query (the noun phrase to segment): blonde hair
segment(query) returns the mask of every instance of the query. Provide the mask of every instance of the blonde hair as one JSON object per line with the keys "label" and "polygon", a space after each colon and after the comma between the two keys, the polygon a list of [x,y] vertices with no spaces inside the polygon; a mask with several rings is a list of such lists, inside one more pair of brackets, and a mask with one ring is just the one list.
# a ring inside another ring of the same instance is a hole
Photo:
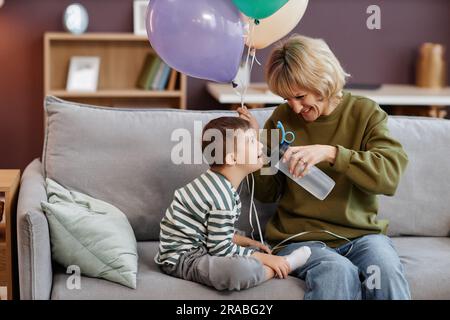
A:
{"label": "blonde hair", "polygon": [[272,52],[269,58],[266,69],[266,78],[270,90],[281,97],[294,97],[297,90],[302,89],[311,91],[325,99],[341,98],[342,94],[342,90],[349,75],[345,72],[337,59],[323,39],[315,39],[295,34],[287,40],[276,47]]}

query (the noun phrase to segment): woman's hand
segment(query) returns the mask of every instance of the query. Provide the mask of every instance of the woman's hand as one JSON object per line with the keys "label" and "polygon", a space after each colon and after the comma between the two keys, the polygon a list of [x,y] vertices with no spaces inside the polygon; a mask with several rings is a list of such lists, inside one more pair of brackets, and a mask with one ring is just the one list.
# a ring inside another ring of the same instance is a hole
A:
{"label": "woman's hand", "polygon": [[241,118],[248,121],[253,129],[257,130],[259,129],[259,125],[256,119],[246,107],[245,108],[239,107],[237,110],[238,113],[240,118]]}
{"label": "woman's hand", "polygon": [[289,170],[292,175],[296,178],[301,178],[308,174],[311,167],[319,163],[325,161],[334,164],[336,157],[337,151],[337,147],[326,145],[310,145],[308,146],[289,147],[285,153],[282,159],[283,163],[289,162]]}

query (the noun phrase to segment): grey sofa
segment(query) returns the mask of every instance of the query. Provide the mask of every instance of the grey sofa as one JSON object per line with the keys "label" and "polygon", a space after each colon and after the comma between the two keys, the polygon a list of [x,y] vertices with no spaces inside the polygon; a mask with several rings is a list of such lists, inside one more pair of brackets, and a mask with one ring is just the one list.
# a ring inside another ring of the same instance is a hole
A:
{"label": "grey sofa", "polygon": [[[205,165],[175,165],[170,160],[171,148],[179,142],[170,140],[174,129],[185,128],[191,132],[196,131],[194,121],[200,121],[204,124],[210,119],[225,115],[235,115],[230,111],[209,111],[149,110],[100,108],[66,102],[53,97],[46,97],[45,112],[47,116],[45,142],[42,157],[31,162],[23,173],[17,213],[19,271],[20,277],[20,297],[24,299],[303,299],[304,281],[291,277],[285,280],[272,280],[258,287],[239,292],[219,292],[204,286],[164,275],[152,261],[158,246],[159,222],[172,198],[174,189],[188,182],[206,169]],[[389,234],[393,239],[405,268],[414,299],[450,299],[450,121],[425,118],[390,117],[389,124],[392,135],[401,141],[411,160],[394,197],[380,197],[379,217],[390,219]],[[104,280],[82,277],[80,289],[69,290],[66,286],[68,275],[62,267],[52,263],[48,224],[39,202],[45,199],[44,176],[54,179],[68,187],[112,203],[127,215],[138,239],[139,265],[137,289],[133,290]],[[241,195],[244,207],[238,227],[249,233],[247,185],[242,185]],[[275,204],[257,204],[263,225],[274,212]],[[272,108],[253,111],[261,125],[271,113]]]}

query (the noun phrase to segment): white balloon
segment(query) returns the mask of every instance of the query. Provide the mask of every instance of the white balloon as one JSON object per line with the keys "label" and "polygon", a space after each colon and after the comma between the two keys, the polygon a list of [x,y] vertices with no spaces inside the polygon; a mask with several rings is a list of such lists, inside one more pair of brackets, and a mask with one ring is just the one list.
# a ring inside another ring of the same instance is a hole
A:
{"label": "white balloon", "polygon": [[[248,17],[241,13],[241,18],[245,24],[250,24],[250,27],[245,29],[246,41],[246,45],[257,49],[261,49],[266,47],[285,36],[295,28],[302,18],[306,10],[308,4],[308,0],[289,0],[285,5],[272,15],[264,19],[259,19],[259,24],[252,26],[254,19]],[[253,29],[253,33],[251,37],[250,36],[251,29]]]}

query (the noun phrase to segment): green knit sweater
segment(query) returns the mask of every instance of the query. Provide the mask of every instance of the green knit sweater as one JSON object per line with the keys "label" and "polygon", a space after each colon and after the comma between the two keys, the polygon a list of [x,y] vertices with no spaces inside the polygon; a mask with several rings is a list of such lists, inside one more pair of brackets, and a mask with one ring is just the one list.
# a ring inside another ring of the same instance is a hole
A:
{"label": "green knit sweater", "polygon": [[[337,146],[337,154],[334,165],[324,161],[316,165],[335,181],[336,185],[326,199],[322,201],[317,199],[281,172],[274,175],[261,175],[259,171],[255,173],[255,197],[262,202],[278,202],[277,212],[270,220],[266,228],[266,240],[273,245],[295,234],[305,231],[314,231],[327,230],[350,239],[376,233],[386,233],[388,221],[377,219],[378,203],[377,195],[382,194],[390,196],[394,195],[401,176],[408,162],[408,158],[400,143],[391,137],[387,125],[388,116],[374,101],[345,92],[341,102],[331,114],[326,116],[322,115],[316,121],[309,123],[293,112],[287,104],[283,104],[276,108],[265,124],[265,129],[275,129],[277,121],[281,121],[286,129],[295,132],[296,138],[291,146],[302,146],[316,144]],[[346,242],[322,232],[315,232],[295,238],[293,242],[317,240],[323,241],[333,248]]]}

